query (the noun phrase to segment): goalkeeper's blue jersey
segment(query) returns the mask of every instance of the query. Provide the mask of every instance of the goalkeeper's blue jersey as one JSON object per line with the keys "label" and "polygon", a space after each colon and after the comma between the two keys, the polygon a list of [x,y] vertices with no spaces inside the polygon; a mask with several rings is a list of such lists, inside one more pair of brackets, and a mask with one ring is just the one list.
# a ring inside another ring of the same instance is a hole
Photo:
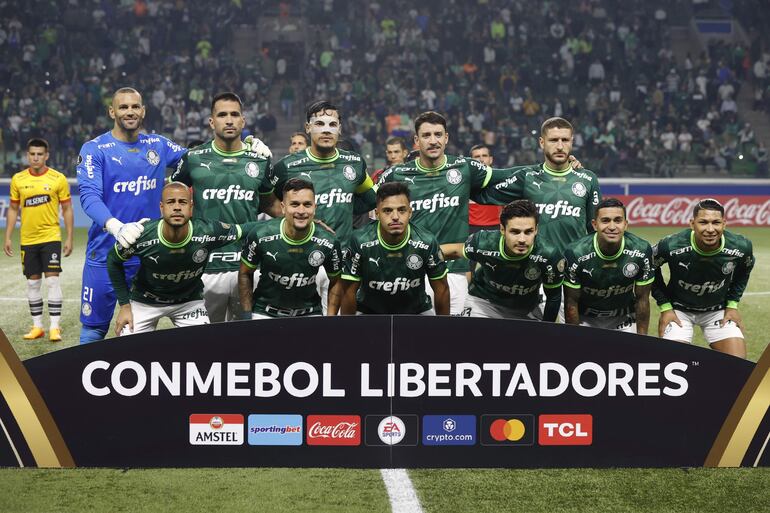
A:
{"label": "goalkeeper's blue jersey", "polygon": [[141,134],[135,143],[126,143],[115,139],[109,131],[82,145],[77,164],[77,176],[80,201],[85,212],[93,221],[88,233],[86,264],[106,266],[106,257],[115,242],[115,238],[104,230],[105,221],[113,217],[124,223],[137,221],[143,218],[157,218],[165,176],[165,167],[175,167],[186,149],[162,136],[155,134]]}

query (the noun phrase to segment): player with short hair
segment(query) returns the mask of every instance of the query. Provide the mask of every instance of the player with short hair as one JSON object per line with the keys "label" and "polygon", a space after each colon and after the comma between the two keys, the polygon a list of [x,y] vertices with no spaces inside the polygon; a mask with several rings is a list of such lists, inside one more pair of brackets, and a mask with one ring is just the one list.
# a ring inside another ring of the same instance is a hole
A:
{"label": "player with short hair", "polygon": [[[252,319],[322,315],[321,299],[316,287],[316,276],[321,268],[325,269],[330,283],[327,300],[329,315],[338,312],[341,295],[341,283],[339,279],[342,269],[340,244],[334,234],[321,225],[314,222],[316,207],[314,185],[309,181],[293,178],[285,183],[282,192],[282,202],[283,216],[256,225],[247,234],[244,241],[239,277],[241,301],[245,311],[250,311]],[[261,269],[261,278],[255,291],[253,284],[253,274],[258,265]]]}
{"label": "player with short hair", "polygon": [[384,171],[392,166],[402,164],[405,162],[409,152],[406,142],[402,137],[396,136],[391,136],[385,142],[385,151],[387,164],[384,168],[376,170],[372,175],[372,180],[376,182]]}
{"label": "player with short hair", "polygon": [[293,154],[305,150],[309,144],[309,139],[306,133],[302,132],[296,132],[291,135],[290,140],[290,145],[288,150],[288,154]]}
{"label": "player with short hair", "polygon": [[[475,264],[465,303],[465,309],[470,317],[520,319],[536,319],[555,322],[561,302],[561,288],[563,280],[564,262],[561,254],[538,236],[538,213],[535,204],[529,200],[515,200],[502,208],[498,230],[484,230],[473,233],[464,244],[441,245],[446,259],[466,258]],[[541,284],[545,292],[546,300],[544,312],[539,309]]]}
{"label": "player with short hair", "polygon": [[616,330],[644,335],[648,333],[649,317],[649,296],[654,277],[652,249],[647,241],[627,231],[628,224],[624,204],[615,198],[606,198],[597,205],[593,222],[594,233],[580,238],[565,250],[566,274],[564,283],[566,323]]}
{"label": "player with short hair", "polygon": [[[192,193],[185,183],[171,182],[163,187],[160,205],[161,218],[146,223],[144,231],[134,243],[125,248],[119,243],[115,244],[107,259],[108,272],[120,306],[116,321],[115,330],[116,335],[154,331],[161,317],[169,317],[176,327],[209,324],[208,317],[202,295],[204,286],[201,277],[211,251],[240,239],[242,230],[239,225],[192,217],[193,207]],[[125,276],[124,263],[133,256],[139,257],[140,266],[130,288]]]}
{"label": "player with short hair", "polygon": [[[359,154],[336,148],[341,134],[341,114],[338,108],[329,102],[324,100],[311,103],[306,110],[306,119],[305,130],[311,140],[311,145],[302,152],[286,156],[274,165],[272,172],[272,183],[278,196],[287,181],[292,178],[303,179],[313,183],[315,191],[316,209],[315,217],[333,229],[344,250],[347,246],[353,229],[354,197],[361,200],[356,207],[361,209],[357,213],[364,213],[374,208],[375,202],[373,183],[366,170],[366,163]],[[318,274],[319,292],[325,309],[329,282],[322,267]]]}
{"label": "player with short hair", "polygon": [[[63,174],[46,166],[49,155],[49,146],[46,140],[39,138],[32,138],[27,145],[28,168],[15,174],[11,179],[10,198],[4,244],[4,251],[7,256],[12,257],[11,236],[20,212],[22,216],[20,240],[22,271],[27,280],[27,296],[33,327],[22,337],[27,341],[45,336],[42,322],[43,302],[41,287],[44,274],[48,293],[48,309],[50,321],[49,340],[54,342],[61,341],[60,321],[63,297],[59,276],[61,270],[61,255],[68,257],[72,252],[74,218],[68,182]],[[66,232],[66,238],[63,247],[59,222],[59,204],[62,211]]]}
{"label": "player with short hair", "polygon": [[[742,236],[726,230],[723,207],[716,199],[705,199],[695,205],[690,222],[690,228],[663,238],[654,248],[656,272],[652,293],[661,310],[658,329],[660,337],[691,344],[695,326],[700,326],[706,340],[713,349],[746,359],[746,349],[743,331],[743,324],[738,305],[746,288],[755,261],[751,241]],[[667,284],[664,279],[660,268],[667,263],[671,274]]]}
{"label": "player with short hair", "polygon": [[[214,134],[213,139],[190,151],[182,157],[170,179],[184,183],[192,188],[197,214],[203,219],[215,219],[227,223],[241,224],[256,221],[260,211],[264,211],[273,216],[280,215],[280,209],[272,193],[273,189],[269,179],[270,159],[261,157],[249,149],[240,139],[245,122],[242,112],[242,102],[238,95],[232,92],[223,92],[213,96],[209,124]],[[234,242],[208,254],[209,261],[202,279],[204,283],[204,299],[209,318],[212,323],[241,318],[243,314],[238,285],[238,273],[241,257],[241,243]]]}
{"label": "player with short hair", "polygon": [[[493,229],[498,227],[501,213],[503,207],[496,205],[482,205],[470,200],[469,209],[469,230],[471,234],[483,229]],[[470,157],[488,166],[492,166],[494,159],[490,147],[485,144],[476,144],[470,148]]]}
{"label": "player with short hair", "polygon": [[[357,312],[365,314],[400,314],[449,315],[450,294],[446,278],[447,270],[438,242],[431,233],[410,223],[412,212],[409,187],[402,181],[382,184],[377,191],[376,222],[356,230],[353,235],[350,251],[346,256],[343,279],[350,282],[344,293],[341,314],[351,315]],[[425,290],[426,275],[434,294],[435,311]]]}

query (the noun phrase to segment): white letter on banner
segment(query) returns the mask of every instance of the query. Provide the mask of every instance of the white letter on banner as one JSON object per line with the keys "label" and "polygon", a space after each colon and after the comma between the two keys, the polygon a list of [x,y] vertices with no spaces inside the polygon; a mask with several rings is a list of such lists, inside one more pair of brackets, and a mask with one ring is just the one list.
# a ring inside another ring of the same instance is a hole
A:
{"label": "white letter on banner", "polygon": [[[425,393],[425,383],[423,382],[424,370],[422,366],[418,363],[401,363],[400,366],[399,376],[400,386],[400,397],[419,397]],[[415,388],[410,390],[409,384],[414,384]]]}
{"label": "white letter on banner", "polygon": [[383,389],[374,389],[370,388],[370,363],[361,363],[361,397],[383,397]]}
{"label": "white letter on banner", "polygon": [[[284,374],[283,381],[284,389],[290,394],[295,397],[307,397],[314,393],[318,387],[319,379],[317,371],[312,365],[306,362],[296,362],[288,366]],[[293,380],[294,374],[299,371],[303,371],[308,374],[309,380],[307,387],[303,389],[299,389],[294,385]]]}
{"label": "white letter on banner", "polygon": [[323,363],[322,370],[323,378],[323,397],[345,397],[345,389],[332,389],[332,363]]}
{"label": "white letter on banner", "polygon": [[650,371],[660,371],[660,363],[639,363],[638,386],[638,396],[660,396],[660,389],[657,387],[650,388],[650,386],[659,382],[659,375],[649,375]]}
{"label": "white letter on banner", "polygon": [[[543,397],[555,397],[561,395],[567,390],[569,383],[569,373],[565,367],[555,362],[545,362],[540,365],[539,388],[539,395]],[[549,386],[548,377],[550,372],[556,372],[559,377],[559,384],[553,387]]]}
{"label": "white letter on banner", "polygon": [[492,397],[500,397],[501,372],[510,370],[510,364],[506,363],[484,363],[482,366],[483,370],[492,372]]}
{"label": "white letter on banner", "polygon": [[530,397],[537,396],[537,393],[526,363],[518,363],[515,367],[510,381],[504,396],[509,397],[513,396],[516,390],[525,390]]}
{"label": "white letter on banner", "polygon": [[213,362],[205,379],[201,377],[195,362],[186,362],[186,391],[185,395],[189,397],[195,395],[195,391],[196,387],[201,394],[206,394],[213,387],[212,395],[217,397],[221,396],[222,368],[221,362]]}
{"label": "white letter on banner", "polygon": [[250,395],[250,390],[243,388],[238,388],[237,384],[244,383],[248,383],[249,377],[238,373],[241,371],[248,371],[251,367],[250,363],[242,362],[227,362],[227,396],[246,396]]}
{"label": "white letter on banner", "polygon": [[[142,392],[147,382],[147,378],[145,370],[138,362],[132,361],[125,361],[116,365],[111,374],[111,381],[113,390],[119,394],[128,397],[135,396]],[[137,375],[137,382],[132,388],[124,387],[121,381],[121,377],[124,370],[131,370]]]}
{"label": "white letter on banner", "polygon": [[[458,397],[464,397],[464,390],[466,386],[475,397],[480,397],[482,394],[477,384],[481,377],[481,369],[477,364],[471,363],[464,362],[456,364],[456,388],[455,395]],[[466,371],[470,371],[471,375],[470,377],[466,377]]]}
{"label": "white letter on banner", "polygon": [[92,375],[95,370],[105,370],[109,369],[110,365],[108,362],[102,360],[98,360],[90,363],[84,368],[81,379],[83,388],[92,396],[105,396],[111,393],[110,387],[94,387],[92,380]]}
{"label": "white letter on banner", "polygon": [[664,369],[664,378],[671,382],[680,386],[678,388],[666,387],[663,389],[663,393],[668,396],[677,397],[684,395],[688,389],[688,380],[683,376],[677,375],[674,371],[686,372],[688,368],[687,364],[680,362],[671,362]]}
{"label": "white letter on banner", "polygon": [[[632,366],[623,362],[614,362],[609,364],[608,381],[608,396],[613,397],[617,396],[617,387],[621,388],[625,396],[631,397],[635,395],[630,383],[634,376],[634,370]],[[618,376],[620,372],[622,375]]]}
{"label": "white letter on banner", "polygon": [[[601,393],[604,389],[606,385],[607,379],[605,371],[599,364],[592,362],[584,362],[575,368],[572,375],[572,385],[574,390],[580,395],[584,397],[593,397]],[[584,372],[593,372],[596,376],[596,384],[591,388],[584,387],[581,380]]]}
{"label": "white letter on banner", "polygon": [[438,384],[447,384],[451,381],[449,375],[440,376],[438,373],[442,371],[446,372],[451,371],[452,365],[449,363],[430,363],[428,367],[428,395],[432,397],[447,397],[451,396],[451,388],[438,388]]}
{"label": "white letter on banner", "polygon": [[151,362],[150,372],[151,388],[151,396],[159,396],[160,382],[163,382],[165,388],[171,396],[177,396],[181,395],[181,366],[180,362],[172,362],[171,367],[171,377],[168,375],[160,362]]}
{"label": "white letter on banner", "polygon": [[281,390],[281,386],[277,378],[281,372],[276,364],[269,362],[260,362],[254,364],[255,378],[255,386],[254,395],[257,397],[273,397],[279,394]]}

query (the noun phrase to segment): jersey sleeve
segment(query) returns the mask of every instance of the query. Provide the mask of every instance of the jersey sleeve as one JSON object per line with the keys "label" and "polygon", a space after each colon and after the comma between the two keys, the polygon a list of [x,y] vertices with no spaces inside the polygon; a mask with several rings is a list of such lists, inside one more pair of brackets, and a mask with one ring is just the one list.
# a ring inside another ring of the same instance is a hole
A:
{"label": "jersey sleeve", "polygon": [[270,159],[268,158],[265,163],[265,177],[260,183],[258,190],[259,195],[266,195],[271,194],[274,190],[274,188],[270,181],[271,171],[272,167]]}
{"label": "jersey sleeve", "polygon": [[480,234],[479,236],[480,231],[470,235],[467,239],[463,246],[463,257],[468,260],[474,261],[478,261],[478,255],[477,251]]}
{"label": "jersey sleeve", "polygon": [[176,143],[167,139],[163,138],[165,143],[164,147],[165,167],[177,167],[178,163],[183,156],[187,153],[187,149]]}
{"label": "jersey sleeve", "polygon": [[565,263],[564,262],[565,270],[563,285],[575,289],[579,289],[582,287],[579,275],[580,265],[572,248],[567,248],[564,255]]}
{"label": "jersey sleeve", "polygon": [[429,246],[426,268],[426,274],[430,280],[437,280],[447,276],[448,270],[438,242],[434,237]]}
{"label": "jersey sleeve", "polygon": [[746,288],[750,275],[755,263],[755,259],[753,255],[753,250],[752,243],[746,240],[746,250],[743,258],[738,263],[735,269],[733,279],[727,292],[726,301],[726,307],[733,308],[737,308],[739,302]]}
{"label": "jersey sleeve", "polygon": [[283,196],[283,188],[287,180],[287,171],[285,163],[281,160],[272,167],[269,175],[270,177],[270,183],[274,190],[277,198],[281,200]]}
{"label": "jersey sleeve", "polygon": [[598,181],[598,178],[594,175],[590,184],[587,204],[586,209],[586,233],[592,233],[595,231],[592,224],[592,221],[595,217],[597,207],[601,200],[601,192]]}
{"label": "jersey sleeve", "polygon": [[477,203],[481,204],[504,205],[514,200],[520,199],[524,197],[524,192],[526,167],[515,167],[506,169],[491,169],[490,179],[484,187],[478,190],[471,190],[471,199]]}
{"label": "jersey sleeve", "polygon": [[468,165],[470,173],[471,183],[471,191],[477,191],[485,188],[492,178],[493,171],[491,167],[480,162],[474,159],[468,159]]}
{"label": "jersey sleeve", "polygon": [[90,142],[83,145],[78,158],[77,173],[77,178],[80,201],[84,211],[97,225],[103,227],[110,218],[114,217],[104,202],[103,187],[103,175],[107,170],[104,161],[104,153],[96,148],[96,143]]}
{"label": "jersey sleeve", "polygon": [[189,170],[189,155],[185,154],[178,161],[175,169],[170,176],[170,181],[177,181],[185,184],[192,187],[192,179]]}
{"label": "jersey sleeve", "polygon": [[546,255],[546,262],[542,265],[543,288],[548,289],[557,288],[561,287],[564,281],[564,275],[566,260],[558,251],[554,250],[550,254]]}
{"label": "jersey sleeve", "polygon": [[261,258],[261,252],[258,245],[259,234],[256,225],[246,233],[243,242],[243,246],[241,255],[241,262],[250,269],[255,269],[260,266]]}
{"label": "jersey sleeve", "polygon": [[20,203],[20,197],[18,185],[18,180],[16,174],[12,178],[10,186],[10,201],[13,203]]}
{"label": "jersey sleeve", "polygon": [[334,237],[333,247],[329,252],[328,258],[325,259],[323,265],[329,277],[336,277],[341,274],[343,265],[341,256],[342,254],[340,242]]}
{"label": "jersey sleeve", "polygon": [[651,294],[662,312],[673,308],[668,297],[667,286],[662,273],[662,266],[668,262],[669,259],[668,236],[658,242],[652,249],[654,272],[654,279]]}
{"label": "jersey sleeve", "polygon": [[241,225],[224,223],[219,221],[214,221],[212,222],[208,222],[207,231],[211,234],[216,240],[207,245],[212,248],[217,248],[240,240],[242,235]]}
{"label": "jersey sleeve", "polygon": [[69,185],[65,176],[61,174],[58,181],[58,198],[60,203],[67,203],[71,201],[71,194],[70,190]]}
{"label": "jersey sleeve", "polygon": [[107,272],[113,287],[118,303],[122,306],[130,303],[130,292],[129,287],[126,281],[123,262],[127,259],[123,258],[117,244],[112,250],[108,252],[107,259]]}
{"label": "jersey sleeve", "polygon": [[393,168],[389,168],[382,172],[379,177],[377,184],[379,186],[387,182],[394,181],[393,174]]}
{"label": "jersey sleeve", "polygon": [[640,286],[650,285],[655,281],[655,271],[653,261],[653,253],[652,248],[648,242],[644,249],[644,255],[641,267],[635,279],[635,285]]}
{"label": "jersey sleeve", "polygon": [[360,243],[355,235],[351,237],[350,246],[346,252],[344,260],[342,278],[348,281],[361,281],[362,271],[361,267],[362,265],[363,257]]}

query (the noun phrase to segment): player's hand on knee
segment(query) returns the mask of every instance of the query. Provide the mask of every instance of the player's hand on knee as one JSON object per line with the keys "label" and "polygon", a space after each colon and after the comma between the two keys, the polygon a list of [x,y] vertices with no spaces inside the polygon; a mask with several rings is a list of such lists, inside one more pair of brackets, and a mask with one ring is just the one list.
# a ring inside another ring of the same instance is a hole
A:
{"label": "player's hand on knee", "polygon": [[681,329],[682,325],[680,320],[676,314],[674,310],[668,310],[664,312],[661,312],[658,325],[659,337],[663,337],[664,332],[667,326],[672,322],[677,324]]}
{"label": "player's hand on knee", "polygon": [[118,336],[129,334],[133,332],[133,317],[130,304],[121,305],[116,319],[115,334]]}
{"label": "player's hand on knee", "polygon": [[252,135],[248,135],[244,141],[244,143],[248,146],[250,151],[257,154],[260,158],[272,158],[272,153],[268,146],[258,138]]}
{"label": "player's hand on knee", "polygon": [[728,322],[732,321],[743,331],[744,329],[740,313],[737,309],[731,308],[726,308],[724,314],[723,318],[720,322],[720,327],[724,327]]}

